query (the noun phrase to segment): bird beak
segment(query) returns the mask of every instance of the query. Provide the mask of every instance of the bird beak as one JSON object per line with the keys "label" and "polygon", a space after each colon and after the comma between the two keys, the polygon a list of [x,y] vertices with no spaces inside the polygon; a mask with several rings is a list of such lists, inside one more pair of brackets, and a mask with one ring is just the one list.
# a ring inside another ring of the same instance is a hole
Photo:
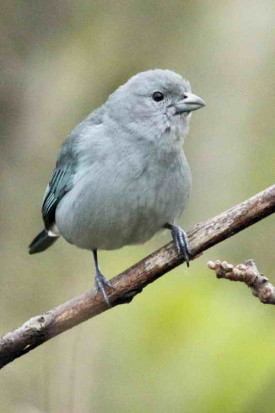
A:
{"label": "bird beak", "polygon": [[190,93],[186,93],[185,92],[184,99],[177,103],[175,106],[176,111],[175,114],[180,114],[185,112],[189,112],[197,110],[205,106],[206,104],[203,99],[202,99],[194,94]]}

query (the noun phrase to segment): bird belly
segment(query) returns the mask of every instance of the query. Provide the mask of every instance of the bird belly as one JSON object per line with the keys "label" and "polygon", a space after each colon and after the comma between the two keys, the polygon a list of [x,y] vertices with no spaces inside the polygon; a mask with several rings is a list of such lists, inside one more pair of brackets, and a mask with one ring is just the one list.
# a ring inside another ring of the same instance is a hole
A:
{"label": "bird belly", "polygon": [[61,235],[69,242],[85,249],[116,249],[126,245],[142,243],[148,240],[168,222],[172,222],[180,216],[183,211],[189,196],[190,180],[190,174],[188,165],[186,162],[168,173],[165,167],[159,167],[158,171],[149,168],[137,176],[132,177],[127,173],[123,174],[123,169],[116,172],[112,169],[108,172],[105,166],[104,177],[95,171],[89,174],[92,178],[82,180],[69,192],[65,195],[58,206],[56,213],[56,222]]}

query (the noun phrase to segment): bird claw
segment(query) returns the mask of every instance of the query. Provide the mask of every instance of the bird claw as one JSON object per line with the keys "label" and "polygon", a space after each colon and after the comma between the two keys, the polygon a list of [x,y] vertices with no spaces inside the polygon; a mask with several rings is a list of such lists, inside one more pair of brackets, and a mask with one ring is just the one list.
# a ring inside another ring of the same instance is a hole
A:
{"label": "bird claw", "polygon": [[189,263],[192,256],[192,254],[187,235],[185,231],[178,226],[171,224],[167,224],[166,227],[167,228],[171,230],[172,237],[178,252],[183,255],[183,257],[187,265],[187,267],[189,267]]}
{"label": "bird claw", "polygon": [[96,271],[95,282],[95,284],[96,290],[102,294],[104,298],[104,300],[108,307],[111,308],[111,304],[106,292],[106,289],[110,288],[114,289],[114,288],[110,282],[100,271]]}

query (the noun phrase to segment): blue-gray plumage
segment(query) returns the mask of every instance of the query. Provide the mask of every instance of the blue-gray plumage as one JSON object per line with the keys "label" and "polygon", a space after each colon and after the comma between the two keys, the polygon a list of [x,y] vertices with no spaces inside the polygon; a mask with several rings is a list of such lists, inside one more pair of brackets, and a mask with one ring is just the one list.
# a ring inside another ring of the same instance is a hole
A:
{"label": "blue-gray plumage", "polygon": [[184,232],[173,223],[182,213],[188,200],[191,180],[190,170],[183,150],[184,139],[188,132],[191,112],[205,105],[204,101],[197,96],[192,94],[190,84],[179,75],[171,71],[157,69],[140,73],[133,77],[110,96],[104,105],[94,111],[72,131],[61,148],[53,174],[45,194],[42,209],[45,228],[33,241],[30,246],[30,253],[40,252],[47,248],[61,235],[69,242],[79,247],[93,251],[96,267],[96,285],[104,295],[105,300],[109,304],[105,289],[109,285],[108,281],[100,272],[97,261],[97,249],[116,249],[126,245],[143,243],[165,227],[170,229],[177,246],[183,253],[187,262],[189,255],[187,240]]}

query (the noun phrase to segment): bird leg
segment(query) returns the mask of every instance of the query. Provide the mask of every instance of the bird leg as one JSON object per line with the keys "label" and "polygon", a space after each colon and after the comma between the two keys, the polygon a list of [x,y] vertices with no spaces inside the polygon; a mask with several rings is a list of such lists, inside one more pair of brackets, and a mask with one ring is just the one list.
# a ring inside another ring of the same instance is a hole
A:
{"label": "bird leg", "polygon": [[167,223],[165,226],[165,228],[169,229],[171,232],[172,237],[178,252],[182,254],[187,265],[188,268],[189,266],[189,262],[192,255],[187,235],[184,230],[180,228],[180,227],[173,224]]}
{"label": "bird leg", "polygon": [[111,306],[109,299],[105,290],[107,288],[113,288],[109,280],[104,276],[100,270],[98,263],[97,252],[97,250],[93,250],[93,254],[95,266],[95,286],[98,292],[101,292],[108,307],[112,307]]}

